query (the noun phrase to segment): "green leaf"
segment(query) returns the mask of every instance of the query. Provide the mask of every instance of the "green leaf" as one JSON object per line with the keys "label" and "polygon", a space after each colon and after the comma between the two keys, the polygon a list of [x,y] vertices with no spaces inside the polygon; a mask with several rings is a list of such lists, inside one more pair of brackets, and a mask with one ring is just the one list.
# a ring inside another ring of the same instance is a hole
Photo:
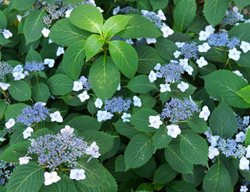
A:
{"label": "green leaf", "polygon": [[120,75],[119,71],[115,65],[114,64],[111,58],[107,56],[106,58],[102,56],[101,56],[93,63],[90,69],[89,76],[89,80],[92,88],[97,96],[98,97],[102,99],[109,98],[115,93],[118,86],[120,82]]}
{"label": "green leaf", "polygon": [[157,168],[154,174],[154,178],[153,180],[154,184],[164,184],[168,183],[176,177],[177,173],[167,164],[162,164],[161,166]]}
{"label": "green leaf", "polygon": [[[155,45],[156,49],[156,53],[157,53],[163,58],[168,61],[170,61],[173,57],[174,52],[178,49],[176,45],[173,41],[163,38],[160,38]],[[155,63],[157,63],[156,61]]]}
{"label": "green leaf", "polygon": [[30,144],[28,143],[30,142],[24,141],[26,142],[21,142],[14,144],[11,145],[2,152],[1,151],[0,159],[6,161],[6,162],[19,163],[19,158],[25,156],[27,153],[28,148]]}
{"label": "green leaf", "polygon": [[6,28],[7,24],[7,19],[4,13],[2,13],[4,12],[0,10],[0,28],[2,29]]}
{"label": "green leaf", "polygon": [[50,96],[50,92],[48,87],[45,83],[37,81],[35,81],[35,82],[32,86],[32,96],[35,101],[40,102],[45,102],[45,104],[48,100]]}
{"label": "green leaf", "polygon": [[181,136],[180,143],[180,149],[181,153],[185,159],[189,161],[194,164],[198,164],[207,165],[208,161],[208,146],[206,142],[202,137],[197,134],[196,134],[189,130],[190,131],[186,131],[179,136]]}
{"label": "green leaf", "polygon": [[43,18],[45,15],[45,11],[43,10],[34,10],[27,16],[24,22],[24,35],[28,44],[29,43],[36,41],[42,37],[42,33],[41,32],[43,28],[45,25],[43,22]]}
{"label": "green leaf", "polygon": [[214,135],[219,135],[219,136],[227,138],[228,137],[232,137],[236,132],[238,128],[237,127],[236,117],[233,110],[224,103],[220,103],[218,107],[213,111],[209,120],[209,127],[210,127],[213,134]]}
{"label": "green leaf", "polygon": [[167,134],[166,128],[164,127],[163,129],[161,128],[158,130],[156,132],[153,136],[153,142],[154,148],[155,150],[164,148],[171,142],[172,138],[168,135]]}
{"label": "green leaf", "polygon": [[75,45],[70,46],[66,51],[63,57],[62,65],[64,73],[66,74],[71,78],[75,80],[78,80],[81,73],[83,64],[84,64],[85,54],[85,49],[83,45],[79,44],[75,44]]}
{"label": "green leaf", "polygon": [[187,183],[184,181],[173,181],[171,182],[167,185],[166,190],[169,192],[182,192],[186,191],[191,192],[195,192],[197,191],[193,185],[189,183]]}
{"label": "green leaf", "polygon": [[186,29],[191,23],[194,19],[196,15],[196,11],[197,7],[196,4],[196,0],[181,0],[176,6],[174,12],[174,29],[177,29],[178,31],[182,31]]}
{"label": "green leaf", "polygon": [[134,127],[127,123],[122,122],[122,120],[118,120],[117,122],[113,123],[116,129],[116,130],[119,134],[129,138],[131,138],[138,133],[140,132],[138,131],[134,128]]}
{"label": "green leaf", "polygon": [[135,130],[136,129],[142,132],[148,133],[155,132],[155,129],[151,127],[149,127],[149,116],[154,116],[159,114],[155,111],[151,109],[147,108],[143,108],[139,110],[134,114],[132,115],[131,120],[131,124],[135,126]]}
{"label": "green leaf", "polygon": [[242,9],[247,6],[250,5],[250,2],[248,1],[238,0],[234,0],[234,1],[239,9]]}
{"label": "green leaf", "polygon": [[225,15],[226,11],[228,7],[229,1],[227,0],[222,0],[224,1],[218,0],[208,0],[210,1],[205,1],[204,8],[204,15],[207,20],[211,25],[215,26],[220,23],[223,19]]}
{"label": "green leaf", "polygon": [[73,85],[73,80],[71,79],[67,76],[63,74],[57,74],[55,75],[54,75],[48,79],[48,83],[51,93],[55,95],[64,95],[72,91]]}
{"label": "green leaf", "polygon": [[109,38],[115,35],[121,31],[124,30],[128,23],[131,18],[131,16],[125,15],[116,15],[111,17],[104,23],[103,30],[104,36],[105,38]]}
{"label": "green leaf", "polygon": [[8,90],[9,90],[10,95],[16,100],[19,101],[26,101],[30,99],[31,99],[31,89],[28,83],[22,80],[18,81],[15,81],[11,82],[11,85]]}
{"label": "green leaf", "polygon": [[205,81],[205,88],[208,94],[212,97],[220,101],[223,101],[230,106],[238,108],[249,108],[250,106],[250,105],[245,102],[242,98],[238,96],[236,92],[240,89],[248,85],[248,83],[243,79],[230,71],[226,70],[218,70],[204,77]]}
{"label": "green leaf", "polygon": [[244,142],[245,146],[246,146],[250,145],[250,129],[248,129],[246,135],[246,137]]}
{"label": "green leaf", "polygon": [[5,112],[7,108],[7,102],[5,100],[1,99],[0,100],[0,121],[3,119]]}
{"label": "green leaf", "polygon": [[167,147],[166,145],[165,152],[165,157],[167,161],[171,167],[173,169],[178,172],[183,173],[192,173],[193,167],[192,163],[191,163],[184,158],[180,151],[180,145],[177,143],[171,142]]}
{"label": "green leaf", "polygon": [[247,86],[242,88],[238,91],[236,92],[243,100],[249,104],[250,104],[250,85]]}
{"label": "green leaf", "polygon": [[101,51],[104,44],[104,39],[99,35],[94,34],[90,36],[89,36],[86,41],[85,45],[86,59],[87,61],[97,54],[97,53]]}
{"label": "green leaf", "polygon": [[152,143],[152,139],[148,135],[142,134],[137,134],[132,138],[127,147],[124,154],[125,158],[126,171],[127,170],[131,168],[137,168],[145,164],[151,157],[153,155],[154,147]]}
{"label": "green leaf", "polygon": [[161,33],[152,22],[142,16],[138,15],[132,15],[132,17],[129,21],[125,30],[117,35],[127,39],[132,38],[142,38],[140,37],[149,38],[156,38],[162,35]]}
{"label": "green leaf", "polygon": [[250,23],[240,23],[240,24],[233,27],[229,32],[230,37],[232,37],[236,36],[242,41],[248,41],[249,43],[250,39],[250,34],[247,32],[250,28]]}
{"label": "green leaf", "polygon": [[32,62],[33,61],[42,62],[42,59],[40,54],[32,48],[31,47],[25,59],[25,62]]}
{"label": "green leaf", "polygon": [[7,120],[11,118],[15,118],[22,113],[22,111],[27,105],[23,103],[15,103],[17,104],[12,104],[7,106],[7,109],[5,113],[5,119]]}
{"label": "green leaf", "polygon": [[144,75],[140,75],[138,76],[137,76],[132,79],[131,80],[128,84],[128,89],[135,93],[147,93],[151,91],[151,90],[155,90],[157,89],[155,83],[151,83],[148,78],[148,76]]}
{"label": "green leaf", "polygon": [[135,74],[137,70],[138,66],[138,57],[137,53],[133,47],[125,42],[116,40],[117,41],[110,41],[109,44],[109,49],[111,57],[114,62],[121,72],[123,74],[127,77],[130,78],[132,78]]}
{"label": "green leaf", "polygon": [[15,9],[19,11],[24,11],[30,9],[32,6],[34,2],[35,4],[35,0],[12,0],[10,5],[11,7],[11,9]]}
{"label": "green leaf", "polygon": [[103,23],[103,17],[100,11],[97,7],[90,5],[84,4],[86,5],[82,5],[75,8],[70,15],[70,19],[69,17],[71,23],[76,26],[87,31],[94,32],[92,33],[97,33],[101,34],[102,33]]}
{"label": "green leaf", "polygon": [[75,183],[79,192],[117,192],[117,187],[115,179],[112,176],[104,166],[96,161],[97,160],[92,160],[89,162],[81,162],[79,166],[86,171],[86,179],[81,181],[76,181]]}
{"label": "green leaf", "polygon": [[186,121],[186,122],[190,129],[191,129],[195,132],[199,133],[203,133],[208,130],[208,127],[205,121],[204,120],[204,119],[198,117],[198,115],[193,115],[191,118]]}
{"label": "green leaf", "polygon": [[42,167],[37,165],[33,163],[28,163],[30,164],[20,166],[14,169],[14,171],[8,183],[7,188],[7,192],[28,192],[26,191],[38,192],[42,185],[44,180],[43,176],[43,172],[44,172]]}
{"label": "green leaf", "polygon": [[203,181],[203,188],[205,192],[211,192],[211,191],[215,192],[219,192],[223,191],[232,192],[233,190],[231,183],[230,175],[229,174],[227,170],[219,160],[217,163],[215,163],[212,167],[211,166],[207,172]]}
{"label": "green leaf", "polygon": [[69,19],[67,19],[65,18],[58,21],[52,26],[51,31],[49,36],[53,42],[63,46],[69,46],[76,43],[74,42],[78,42],[79,44],[81,43],[83,47],[84,45],[84,41],[87,39],[88,33],[84,31],[79,29],[70,23]]}
{"label": "green leaf", "polygon": [[67,126],[68,125],[76,129],[81,132],[81,131],[98,130],[100,129],[101,125],[101,123],[97,121],[97,119],[96,118],[85,115],[79,115],[73,118],[69,121],[67,122]]}
{"label": "green leaf", "polygon": [[169,0],[160,0],[154,1],[156,0],[150,0],[150,2],[153,8],[153,11],[155,11],[159,9],[163,9],[167,7],[166,6],[168,5]]}

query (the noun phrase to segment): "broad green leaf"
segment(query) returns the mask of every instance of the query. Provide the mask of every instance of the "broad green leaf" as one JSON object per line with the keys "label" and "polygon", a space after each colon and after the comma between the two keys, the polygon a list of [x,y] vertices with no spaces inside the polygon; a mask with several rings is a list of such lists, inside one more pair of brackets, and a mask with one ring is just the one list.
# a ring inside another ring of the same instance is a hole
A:
{"label": "broad green leaf", "polygon": [[38,192],[42,185],[44,180],[43,172],[44,172],[42,167],[38,165],[33,163],[28,163],[30,164],[20,166],[14,169],[14,171],[8,183],[7,188],[7,192],[26,192],[30,191],[34,192]]}
{"label": "broad green leaf", "polygon": [[233,27],[232,28],[229,32],[229,35],[232,37],[237,36],[241,41],[245,41],[249,42],[250,40],[250,33],[249,35],[248,30],[250,30],[250,23],[241,23],[238,25],[236,25]]}
{"label": "broad green leaf", "polygon": [[68,125],[76,129],[81,132],[82,131],[97,130],[101,127],[101,123],[97,121],[97,119],[96,118],[85,115],[79,115],[71,119],[67,122],[67,126]]}
{"label": "broad green leaf", "polygon": [[135,93],[147,93],[151,91],[151,90],[155,90],[157,89],[155,83],[151,83],[148,78],[148,76],[144,75],[138,75],[140,76],[136,76],[132,79],[131,80],[128,84],[128,89]]}
{"label": "broad green leaf", "polygon": [[87,61],[97,54],[97,53],[101,51],[104,44],[104,39],[99,35],[94,34],[90,36],[89,36],[86,41],[85,45],[86,59]]}
{"label": "broad green leaf", "polygon": [[24,11],[29,9],[32,8],[33,3],[35,3],[35,0],[12,0],[10,6],[12,9],[15,9],[19,11]]}
{"label": "broad green leaf", "polygon": [[71,79],[67,76],[63,74],[57,74],[55,75],[54,75],[48,79],[48,83],[51,93],[55,95],[64,95],[72,91],[73,85],[73,80]]}
{"label": "broad green leaf", "polygon": [[194,19],[196,15],[196,11],[197,7],[196,4],[196,0],[181,0],[176,6],[174,12],[174,28],[178,30],[178,31],[182,31],[186,29]]}
{"label": "broad green leaf", "polygon": [[138,133],[140,132],[134,128],[134,127],[127,123],[122,122],[122,120],[119,120],[116,122],[112,124],[115,126],[117,132],[121,135],[126,137],[131,138]]}
{"label": "broad green leaf", "polygon": [[229,0],[207,0],[209,1],[205,1],[204,8],[204,15],[207,20],[211,25],[215,26],[221,22],[225,15],[227,8],[228,8]]}
{"label": "broad green leaf", "polygon": [[151,8],[152,10],[151,5],[149,0],[140,0],[136,1],[137,5],[137,9],[142,10],[151,10]]}
{"label": "broad green leaf", "polygon": [[203,133],[208,130],[208,127],[205,121],[204,120],[204,119],[198,117],[198,115],[193,115],[191,118],[186,121],[187,124],[189,128],[193,130],[195,132],[199,133]]}
{"label": "broad green leaf", "polygon": [[75,8],[70,15],[70,19],[69,17],[71,23],[76,26],[87,31],[94,32],[92,33],[97,33],[101,34],[102,33],[103,23],[103,17],[99,9],[96,7],[92,5],[90,5],[84,4],[86,5],[82,5]]}
{"label": "broad green leaf", "polygon": [[205,140],[200,136],[189,130],[190,131],[186,131],[180,135],[180,149],[181,153],[185,159],[194,164],[198,164],[207,165],[208,161],[208,146]]}
{"label": "broad green leaf", "polygon": [[35,101],[40,102],[44,102],[46,103],[50,96],[50,92],[48,87],[45,83],[37,81],[36,80],[32,86],[32,96]]}
{"label": "broad green leaf", "polygon": [[25,62],[30,62],[34,61],[38,62],[42,62],[42,60],[41,56],[38,52],[31,48],[30,49],[25,59]]}
{"label": "broad green leaf", "polygon": [[29,43],[36,41],[42,37],[42,33],[41,32],[45,25],[43,22],[43,18],[45,15],[45,11],[43,10],[34,10],[27,16],[24,22],[24,35],[28,44]]}
{"label": "broad green leaf", "polygon": [[191,174],[183,174],[182,177],[183,175],[183,180],[188,183],[192,184],[196,187],[200,185],[202,182],[205,175],[206,169],[204,166],[194,166],[193,173]]}
{"label": "broad green leaf", "polygon": [[182,192],[186,191],[191,192],[195,192],[197,191],[193,185],[189,183],[187,183],[184,181],[173,181],[171,182],[167,185],[166,190],[169,192]]}
{"label": "broad green leaf", "polygon": [[152,157],[149,161],[142,166],[138,168],[134,169],[133,170],[134,173],[139,176],[143,178],[151,179],[153,177],[156,167],[156,162],[154,158]]}
{"label": "broad green leaf", "polygon": [[132,17],[129,21],[125,30],[118,34],[120,36],[127,39],[132,38],[142,38],[140,37],[149,38],[156,38],[162,35],[159,29],[157,29],[155,25],[150,21],[142,16],[136,15],[132,15]]}
{"label": "broad green leaf", "polygon": [[116,40],[117,41],[110,41],[109,44],[109,49],[111,57],[114,62],[121,72],[123,74],[127,77],[130,78],[132,78],[135,74],[137,70],[138,66],[138,57],[137,53],[133,47],[125,42]]}
{"label": "broad green leaf", "polygon": [[6,28],[7,24],[7,19],[4,13],[2,13],[4,12],[0,10],[0,28],[2,29]]}
{"label": "broad green leaf", "polygon": [[215,192],[219,192],[223,191],[232,192],[233,190],[232,186],[231,185],[231,181],[230,176],[227,170],[219,160],[218,162],[213,165],[213,166],[209,168],[203,181],[203,188],[205,192],[211,192],[211,191]]}
{"label": "broad green leaf", "polygon": [[134,114],[132,115],[131,120],[131,124],[134,125],[135,129],[137,129],[139,131],[147,133],[150,133],[155,131],[155,128],[151,127],[149,127],[149,116],[153,116],[158,115],[158,113],[152,109],[148,108],[143,108],[139,110]]}
{"label": "broad green leaf", "polygon": [[0,121],[3,119],[5,112],[7,108],[7,102],[5,100],[1,99],[0,100]]}
{"label": "broad green leaf", "polygon": [[30,99],[31,99],[31,89],[28,83],[22,80],[18,81],[13,81],[12,80],[11,85],[8,90],[9,90],[9,92],[12,97],[13,98],[18,101],[26,101]]}
{"label": "broad green leaf", "polygon": [[154,180],[154,184],[164,184],[168,183],[176,177],[177,173],[167,164],[163,164],[155,170],[154,177],[153,182]]}
{"label": "broad green leaf", "polygon": [[245,142],[244,140],[245,146],[246,146],[250,145],[250,129],[248,129],[246,135]]}
{"label": "broad green leaf", "polygon": [[64,54],[62,63],[63,71],[70,77],[75,80],[78,80],[81,73],[83,64],[84,64],[85,54],[85,50],[83,45],[79,44],[75,45],[73,45],[68,48]]}
{"label": "broad green leaf", "polygon": [[111,17],[104,23],[103,30],[104,36],[105,38],[109,38],[113,36],[123,30],[124,30],[128,23],[131,18],[131,16],[125,15],[116,15]]}
{"label": "broad green leaf", "polygon": [[91,86],[93,90],[97,96],[98,97],[102,99],[109,98],[115,93],[118,86],[120,82],[120,75],[119,71],[115,65],[110,57],[105,57],[101,56],[93,63],[90,69],[89,75],[89,79]]}
{"label": "broad green leaf", "polygon": [[171,167],[173,169],[178,172],[183,173],[192,173],[193,168],[193,164],[186,160],[182,154],[181,155],[180,149],[180,145],[177,143],[173,143],[171,142],[167,147],[166,145],[165,152],[165,157],[167,161]]}
{"label": "broad green leaf", "polygon": [[145,134],[137,134],[131,139],[124,153],[125,159],[126,170],[130,169],[131,168],[137,168],[145,164],[150,159],[153,154],[154,148],[151,137]]}
{"label": "broad green leaf", "polygon": [[248,83],[243,79],[230,71],[226,70],[218,70],[204,77],[205,81],[205,88],[208,94],[212,97],[220,101],[223,101],[230,106],[240,108],[249,108],[250,104],[247,104],[242,98],[237,95],[237,91],[244,87],[248,85]]}
{"label": "broad green leaf", "polygon": [[159,39],[155,45],[156,49],[156,53],[158,54],[163,58],[168,61],[170,61],[173,57],[174,52],[178,49],[176,45],[173,41],[163,38],[159,38]]}
{"label": "broad green leaf", "polygon": [[151,6],[152,6],[154,11],[159,10],[157,9],[162,9],[166,8],[166,7],[168,4],[169,0],[156,0],[158,1],[153,0],[149,0],[151,4]]}
{"label": "broad green leaf", "polygon": [[87,39],[88,33],[84,31],[79,29],[70,23],[69,19],[67,19],[65,18],[58,21],[52,26],[51,31],[49,36],[53,42],[63,46],[69,46],[75,43],[76,42],[81,42],[83,47],[84,45],[84,41]]}
{"label": "broad green leaf", "polygon": [[5,119],[7,120],[11,118],[15,118],[22,113],[22,111],[27,105],[23,103],[15,103],[17,104],[12,104],[7,106],[7,109],[5,113]]}
{"label": "broad green leaf", "polygon": [[224,103],[220,103],[218,107],[213,111],[209,120],[209,127],[210,127],[213,134],[214,135],[219,135],[219,136],[227,138],[227,137],[231,137],[235,134],[237,130],[237,126],[236,117],[233,110],[227,105]]}
{"label": "broad green leaf", "polygon": [[234,1],[236,4],[238,8],[242,9],[247,6],[250,5],[250,2],[248,1],[238,0],[234,0]]}
{"label": "broad green leaf", "polygon": [[152,140],[153,138],[153,142],[154,148],[155,150],[165,148],[170,143],[172,139],[167,133],[167,131],[165,127],[163,126],[164,128],[161,127],[159,130],[157,130],[155,134],[154,133]]}
{"label": "broad green leaf", "polygon": [[77,186],[78,192],[116,192],[118,191],[115,179],[112,176],[104,166],[96,161],[97,160],[92,160],[89,162],[81,162],[79,163],[79,167],[85,170],[86,178],[85,180],[79,181],[75,181],[75,185]]}

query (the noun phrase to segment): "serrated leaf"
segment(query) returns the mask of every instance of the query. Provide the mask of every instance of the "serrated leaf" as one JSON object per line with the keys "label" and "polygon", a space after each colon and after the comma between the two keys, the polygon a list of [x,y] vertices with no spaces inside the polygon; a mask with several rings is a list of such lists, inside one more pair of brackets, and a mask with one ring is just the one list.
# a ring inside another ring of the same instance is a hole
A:
{"label": "serrated leaf", "polygon": [[169,182],[175,178],[177,174],[168,164],[162,164],[161,166],[157,168],[154,174],[154,180],[153,178],[154,184],[165,184]]}
{"label": "serrated leaf", "polygon": [[116,129],[116,130],[119,134],[129,138],[131,138],[138,133],[140,132],[138,131],[134,128],[134,127],[127,123],[122,122],[122,120],[118,120],[117,122],[113,123]]}
{"label": "serrated leaf", "polygon": [[27,105],[23,103],[17,103],[15,104],[9,105],[8,104],[7,109],[5,113],[5,119],[7,120],[11,118],[15,118],[22,113],[22,111]]}
{"label": "serrated leaf", "polygon": [[73,85],[73,80],[71,79],[67,76],[63,74],[57,74],[55,75],[54,75],[48,79],[48,83],[51,93],[55,95],[64,95],[72,91]]}
{"label": "serrated leaf", "polygon": [[190,129],[191,129],[195,132],[199,133],[203,133],[208,130],[208,127],[205,121],[204,120],[204,119],[198,117],[198,115],[193,115],[191,118],[186,121],[186,122]]}
{"label": "serrated leaf", "polygon": [[151,90],[155,90],[157,89],[155,83],[151,83],[149,80],[148,76],[144,75],[137,75],[139,76],[135,76],[133,79],[132,78],[128,84],[128,90],[129,88],[132,92],[137,93],[147,93],[151,91]]}
{"label": "serrated leaf", "polygon": [[21,80],[19,81],[15,81],[11,82],[11,85],[8,90],[9,90],[9,92],[12,98],[18,101],[26,101],[30,99],[31,99],[31,89],[29,85],[26,81]]}
{"label": "serrated leaf", "polygon": [[10,5],[11,9],[15,9],[19,11],[23,11],[27,10],[32,7],[32,4],[35,3],[35,0],[12,0]]}
{"label": "serrated leaf", "polygon": [[242,88],[238,91],[236,92],[237,94],[238,95],[246,102],[249,104],[250,104],[250,86],[249,85],[247,86]]}
{"label": "serrated leaf", "polygon": [[165,148],[170,143],[172,139],[167,133],[167,131],[165,127],[163,129],[161,128],[158,130],[156,132],[153,136],[153,142],[154,148],[155,150]]}
{"label": "serrated leaf", "polygon": [[100,50],[101,51],[104,44],[104,39],[99,35],[94,34],[90,36],[89,36],[86,41],[85,44],[86,59],[87,61],[97,54]]}
{"label": "serrated leaf", "polygon": [[71,119],[67,122],[67,125],[72,126],[72,127],[77,129],[79,131],[84,131],[95,130],[99,130],[100,126],[101,128],[101,123],[97,121],[97,119],[96,118],[85,115],[79,115]]}
{"label": "serrated leaf", "polygon": [[32,96],[35,101],[40,102],[44,102],[46,103],[50,96],[50,92],[48,87],[45,83],[37,81],[36,80],[32,87]]}

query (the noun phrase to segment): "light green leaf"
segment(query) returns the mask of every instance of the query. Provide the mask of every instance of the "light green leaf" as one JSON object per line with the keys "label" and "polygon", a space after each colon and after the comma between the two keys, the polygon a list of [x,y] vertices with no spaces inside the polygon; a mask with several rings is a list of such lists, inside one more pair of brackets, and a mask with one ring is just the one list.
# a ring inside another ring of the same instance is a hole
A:
{"label": "light green leaf", "polygon": [[0,122],[4,116],[5,112],[7,108],[7,102],[5,100],[1,99],[0,100]]}
{"label": "light green leaf", "polygon": [[167,131],[165,127],[163,129],[162,127],[158,130],[157,130],[155,134],[154,134],[152,139],[153,139],[154,150],[165,148],[170,143],[172,139],[167,133]]}
{"label": "light green leaf", "polygon": [[128,90],[129,88],[132,92],[137,93],[147,93],[151,91],[152,90],[157,90],[155,83],[151,83],[148,78],[148,76],[144,75],[138,75],[140,76],[136,76],[132,79],[131,80],[128,84]]}
{"label": "light green leaf", "polygon": [[236,4],[238,8],[242,9],[247,6],[250,5],[250,2],[248,1],[238,0],[234,0],[234,1]]}
{"label": "light green leaf", "polygon": [[35,3],[35,0],[12,0],[10,5],[11,9],[15,9],[19,11],[23,11],[27,10],[31,8],[33,3]]}
{"label": "light green leaf", "polygon": [[15,103],[17,104],[12,104],[7,106],[7,109],[5,113],[5,119],[7,120],[11,118],[15,118],[22,113],[22,111],[27,105],[23,103]]}
{"label": "light green leaf", "polygon": [[72,91],[73,85],[73,80],[71,79],[67,76],[63,74],[57,74],[55,75],[54,75],[48,79],[48,83],[51,93],[55,95],[64,95]]}
{"label": "light green leaf", "polygon": [[40,102],[44,102],[46,103],[50,96],[50,92],[48,86],[44,83],[39,81],[35,81],[33,85],[32,86],[32,96],[35,101]]}
{"label": "light green leaf", "polygon": [[86,5],[82,5],[75,8],[70,15],[70,19],[69,17],[71,23],[76,26],[87,31],[94,32],[92,33],[97,33],[101,34],[102,33],[103,23],[103,17],[100,11],[97,7],[90,5],[84,4]]}
{"label": "light green leaf", "polygon": [[68,125],[76,129],[81,132],[84,131],[95,130],[99,130],[100,126],[101,128],[101,123],[97,121],[97,119],[96,118],[85,115],[79,115],[71,119],[67,122],[67,126]]}
{"label": "light green leaf", "polygon": [[157,9],[162,9],[166,8],[166,7],[168,4],[169,0],[160,0],[154,1],[156,0],[150,0],[150,2],[152,6],[154,11],[159,10]]}
{"label": "light green leaf", "polygon": [[115,41],[110,41],[109,44],[109,49],[111,57],[114,62],[121,72],[123,74],[127,77],[130,78],[132,78],[135,74],[137,70],[138,66],[138,57],[137,53],[133,47],[129,44],[126,43],[122,41],[117,41],[119,40]]}
{"label": "light green leaf", "polygon": [[90,69],[89,76],[89,80],[92,88],[97,96],[98,97],[102,99],[109,98],[115,93],[118,86],[120,82],[120,74],[117,68],[114,64],[111,58],[107,56],[106,58],[102,56],[101,56],[93,63]]}
{"label": "light green leaf", "polygon": [[152,139],[148,135],[142,134],[138,134],[133,137],[129,143],[124,153],[125,159],[126,170],[130,169],[131,168],[137,168],[145,164],[151,157],[153,155],[154,147],[152,143]]}
{"label": "light green leaf", "polygon": [[104,44],[104,39],[99,35],[94,34],[90,36],[89,36],[86,41],[85,45],[86,59],[87,61],[97,54],[97,53],[101,51]]}
{"label": "light green leaf", "polygon": [[31,89],[28,83],[22,80],[18,81],[14,81],[10,83],[11,85],[8,90],[9,90],[10,95],[16,100],[19,101],[26,101],[30,99],[31,99]]}
{"label": "light green leaf", "polygon": [[4,13],[2,13],[4,12],[0,10],[0,28],[2,29],[6,28],[7,24],[7,19]]}
{"label": "light green leaf", "polygon": [[33,61],[42,62],[42,59],[40,54],[32,48],[31,47],[25,59],[25,62],[32,62]]}

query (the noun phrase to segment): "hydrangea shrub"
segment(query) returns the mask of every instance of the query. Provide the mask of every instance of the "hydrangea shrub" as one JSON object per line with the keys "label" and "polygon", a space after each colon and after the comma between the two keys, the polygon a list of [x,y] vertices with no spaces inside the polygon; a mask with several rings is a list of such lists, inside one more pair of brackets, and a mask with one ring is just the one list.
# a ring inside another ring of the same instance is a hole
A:
{"label": "hydrangea shrub", "polygon": [[250,2],[242,0],[134,0],[127,1],[74,0],[0,0],[0,192],[108,192],[149,191],[228,192],[235,191],[246,192],[250,186],[250,117],[249,113],[250,103],[250,32]]}

